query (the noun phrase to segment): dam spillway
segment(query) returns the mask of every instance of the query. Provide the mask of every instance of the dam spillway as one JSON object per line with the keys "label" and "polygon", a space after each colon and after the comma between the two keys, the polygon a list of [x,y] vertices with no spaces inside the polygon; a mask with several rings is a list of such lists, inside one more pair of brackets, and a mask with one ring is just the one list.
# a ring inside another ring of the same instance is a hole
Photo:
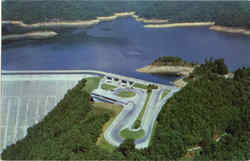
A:
{"label": "dam spillway", "polygon": [[76,85],[78,81],[84,78],[96,76],[98,75],[78,74],[17,74],[6,74],[6,73],[2,75],[1,82],[0,112],[0,154],[7,146],[15,143],[19,140],[25,137],[27,133],[27,129],[42,120],[55,106],[64,96],[68,89],[70,89]]}

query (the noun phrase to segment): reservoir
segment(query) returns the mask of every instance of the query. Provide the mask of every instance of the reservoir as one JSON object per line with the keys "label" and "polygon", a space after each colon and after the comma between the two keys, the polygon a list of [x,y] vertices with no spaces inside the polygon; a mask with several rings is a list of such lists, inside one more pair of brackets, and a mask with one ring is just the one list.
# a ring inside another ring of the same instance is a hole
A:
{"label": "reservoir", "polygon": [[203,63],[205,58],[213,57],[214,58],[224,58],[226,63],[232,72],[240,66],[250,66],[250,36],[217,32],[208,29],[208,27],[193,27],[171,28],[144,28],[143,23],[135,21],[133,18],[122,18],[109,22],[104,22],[87,29],[75,29],[65,36],[54,38],[49,40],[16,42],[7,45],[3,45],[2,52],[2,70],[67,70],[88,69],[105,71],[155,82],[167,84],[176,79],[176,77],[168,76],[151,75],[136,72],[136,69],[152,63],[157,58],[161,56],[178,56],[186,60]]}

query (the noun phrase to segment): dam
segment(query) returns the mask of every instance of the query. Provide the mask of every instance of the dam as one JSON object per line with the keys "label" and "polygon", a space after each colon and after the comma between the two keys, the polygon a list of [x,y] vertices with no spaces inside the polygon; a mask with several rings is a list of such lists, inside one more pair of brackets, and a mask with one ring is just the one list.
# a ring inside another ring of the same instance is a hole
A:
{"label": "dam", "polygon": [[0,153],[9,145],[16,143],[19,140],[25,137],[27,133],[27,129],[42,120],[55,106],[64,96],[66,92],[77,84],[79,80],[89,77],[97,76],[98,75],[82,74],[29,74],[25,73],[19,74],[15,73],[9,74],[6,73],[2,75],[1,87],[0,110]]}
{"label": "dam", "polygon": [[[68,90],[74,87],[78,82],[80,80],[84,78],[100,76],[105,76],[118,78],[122,80],[134,81],[148,84],[154,82],[150,82],[133,78],[105,72],[92,70],[58,70],[54,71],[2,71],[1,82],[0,112],[0,154],[8,145],[15,144],[19,140],[23,138],[27,135],[27,129],[32,126],[36,124],[44,118],[55,106],[64,96]],[[166,87],[166,85],[160,84],[156,84],[159,86]]]}

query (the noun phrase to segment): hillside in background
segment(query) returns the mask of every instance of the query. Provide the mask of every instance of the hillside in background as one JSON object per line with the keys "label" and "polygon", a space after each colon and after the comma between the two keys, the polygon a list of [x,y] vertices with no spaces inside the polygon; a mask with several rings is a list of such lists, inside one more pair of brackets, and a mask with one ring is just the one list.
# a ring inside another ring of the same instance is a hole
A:
{"label": "hillside in background", "polygon": [[117,12],[135,11],[140,17],[148,18],[169,19],[169,22],[190,22],[211,21],[215,21],[217,25],[231,26],[238,27],[250,28],[250,3],[248,2],[199,2],[175,2],[159,1],[155,2],[149,1],[127,1],[114,2],[110,1],[106,2],[100,1],[101,2],[79,1],[50,1],[27,1],[23,2],[17,1],[5,1],[2,5],[3,20],[19,20],[29,24],[38,22],[61,21],[66,21],[87,20],[96,18],[98,16],[109,16]]}

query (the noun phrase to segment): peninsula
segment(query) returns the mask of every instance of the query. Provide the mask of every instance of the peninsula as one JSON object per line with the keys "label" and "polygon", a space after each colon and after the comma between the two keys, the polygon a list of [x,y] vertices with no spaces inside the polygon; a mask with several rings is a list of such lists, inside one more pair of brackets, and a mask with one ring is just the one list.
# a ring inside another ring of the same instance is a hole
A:
{"label": "peninsula", "polygon": [[152,74],[164,74],[182,76],[188,76],[194,69],[195,65],[196,64],[187,62],[178,57],[166,56],[164,56],[157,59],[151,64],[147,66],[138,69],[135,71],[140,72]]}

